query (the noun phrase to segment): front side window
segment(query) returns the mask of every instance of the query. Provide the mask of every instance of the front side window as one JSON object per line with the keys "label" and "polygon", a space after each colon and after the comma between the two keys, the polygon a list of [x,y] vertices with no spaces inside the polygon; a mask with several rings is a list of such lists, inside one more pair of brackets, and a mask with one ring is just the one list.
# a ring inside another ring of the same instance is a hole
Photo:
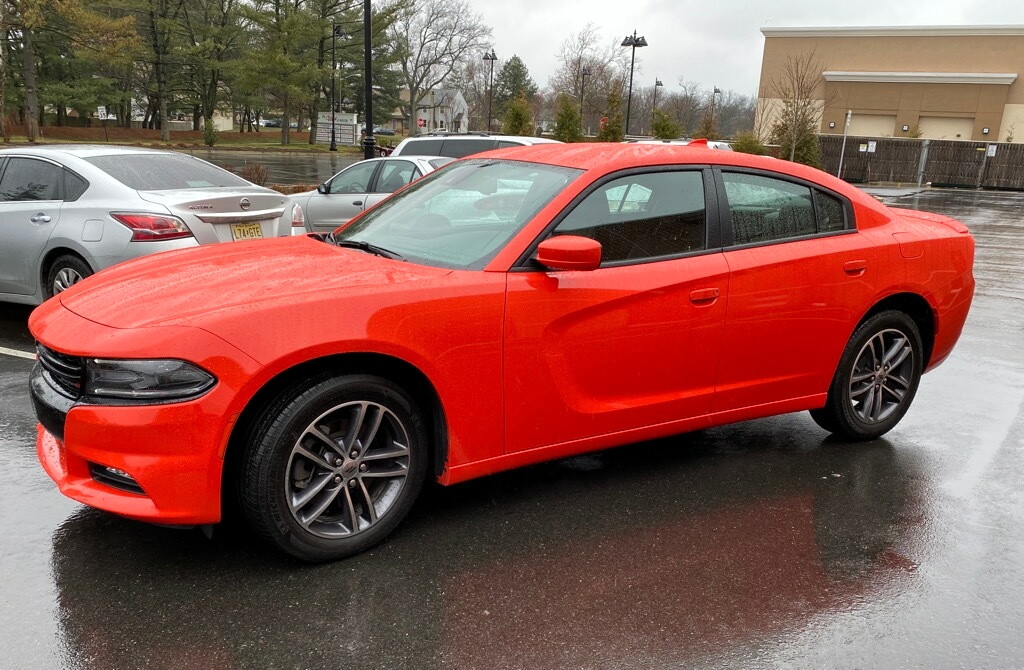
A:
{"label": "front side window", "polygon": [[583,171],[517,161],[471,160],[452,164],[421,179],[399,194],[390,198],[335,233],[335,239],[369,243],[396,253],[408,260],[434,266],[467,269],[480,269],[535,215]]}
{"label": "front side window", "polygon": [[810,188],[782,180],[752,174],[723,172],[722,177],[732,221],[734,244],[739,245],[771,241],[815,234],[815,216]]}
{"label": "front side window", "polygon": [[357,164],[341,172],[332,179],[329,185],[329,194],[363,194],[368,192],[370,181],[378,164],[376,161]]}
{"label": "front side window", "polygon": [[46,201],[59,199],[60,185],[63,179],[63,171],[61,167],[45,161],[16,157],[9,160],[0,183],[0,201]]}
{"label": "front side window", "polygon": [[378,177],[378,184],[375,190],[380,193],[392,193],[401,188],[420,176],[419,172],[413,163],[406,161],[386,161],[383,165],[380,173]]}
{"label": "front side window", "polygon": [[705,249],[707,224],[703,177],[699,170],[639,174],[615,179],[589,194],[555,229],[553,235],[579,235],[599,241],[602,246],[602,264],[667,257]]}

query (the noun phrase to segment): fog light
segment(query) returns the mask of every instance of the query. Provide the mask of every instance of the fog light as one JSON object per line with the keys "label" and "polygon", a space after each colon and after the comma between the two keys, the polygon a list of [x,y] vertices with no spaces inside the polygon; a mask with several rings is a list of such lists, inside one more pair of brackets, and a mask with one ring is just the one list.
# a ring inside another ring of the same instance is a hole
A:
{"label": "fog light", "polygon": [[123,470],[109,466],[105,466],[90,462],[88,466],[93,479],[97,482],[113,488],[137,494],[144,495],[144,492],[142,488],[133,477]]}

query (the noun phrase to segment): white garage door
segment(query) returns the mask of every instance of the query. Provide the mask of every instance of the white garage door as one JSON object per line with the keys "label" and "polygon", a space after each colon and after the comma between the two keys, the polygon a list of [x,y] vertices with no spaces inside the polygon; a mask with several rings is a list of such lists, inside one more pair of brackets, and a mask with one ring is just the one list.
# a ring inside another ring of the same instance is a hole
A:
{"label": "white garage door", "polygon": [[855,136],[882,137],[890,137],[894,135],[896,120],[896,115],[860,114],[854,114],[851,119],[849,134]]}
{"label": "white garage door", "polygon": [[922,138],[933,139],[955,139],[970,140],[973,134],[974,118],[958,118],[931,116],[921,116],[918,120]]}

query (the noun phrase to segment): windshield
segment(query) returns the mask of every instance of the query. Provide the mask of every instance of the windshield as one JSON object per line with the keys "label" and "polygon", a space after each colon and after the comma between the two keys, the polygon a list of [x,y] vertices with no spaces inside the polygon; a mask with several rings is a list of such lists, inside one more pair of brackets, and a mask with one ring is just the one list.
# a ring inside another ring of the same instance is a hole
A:
{"label": "windshield", "polygon": [[452,164],[427,176],[334,234],[336,240],[369,243],[411,261],[434,266],[465,269],[480,269],[538,212],[583,171],[516,161],[472,160]]}
{"label": "windshield", "polygon": [[221,187],[247,187],[253,185],[229,172],[194,157],[182,154],[138,153],[90,157],[84,159],[131,189],[145,191]]}

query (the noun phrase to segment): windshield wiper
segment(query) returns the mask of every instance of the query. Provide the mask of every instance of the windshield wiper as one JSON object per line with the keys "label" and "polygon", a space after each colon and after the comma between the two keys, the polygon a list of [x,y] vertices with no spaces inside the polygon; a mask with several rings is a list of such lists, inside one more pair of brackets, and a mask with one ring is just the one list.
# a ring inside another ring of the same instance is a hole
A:
{"label": "windshield wiper", "polygon": [[332,240],[336,246],[348,248],[354,248],[376,255],[395,260],[405,260],[401,254],[362,240],[338,240],[334,237]]}

